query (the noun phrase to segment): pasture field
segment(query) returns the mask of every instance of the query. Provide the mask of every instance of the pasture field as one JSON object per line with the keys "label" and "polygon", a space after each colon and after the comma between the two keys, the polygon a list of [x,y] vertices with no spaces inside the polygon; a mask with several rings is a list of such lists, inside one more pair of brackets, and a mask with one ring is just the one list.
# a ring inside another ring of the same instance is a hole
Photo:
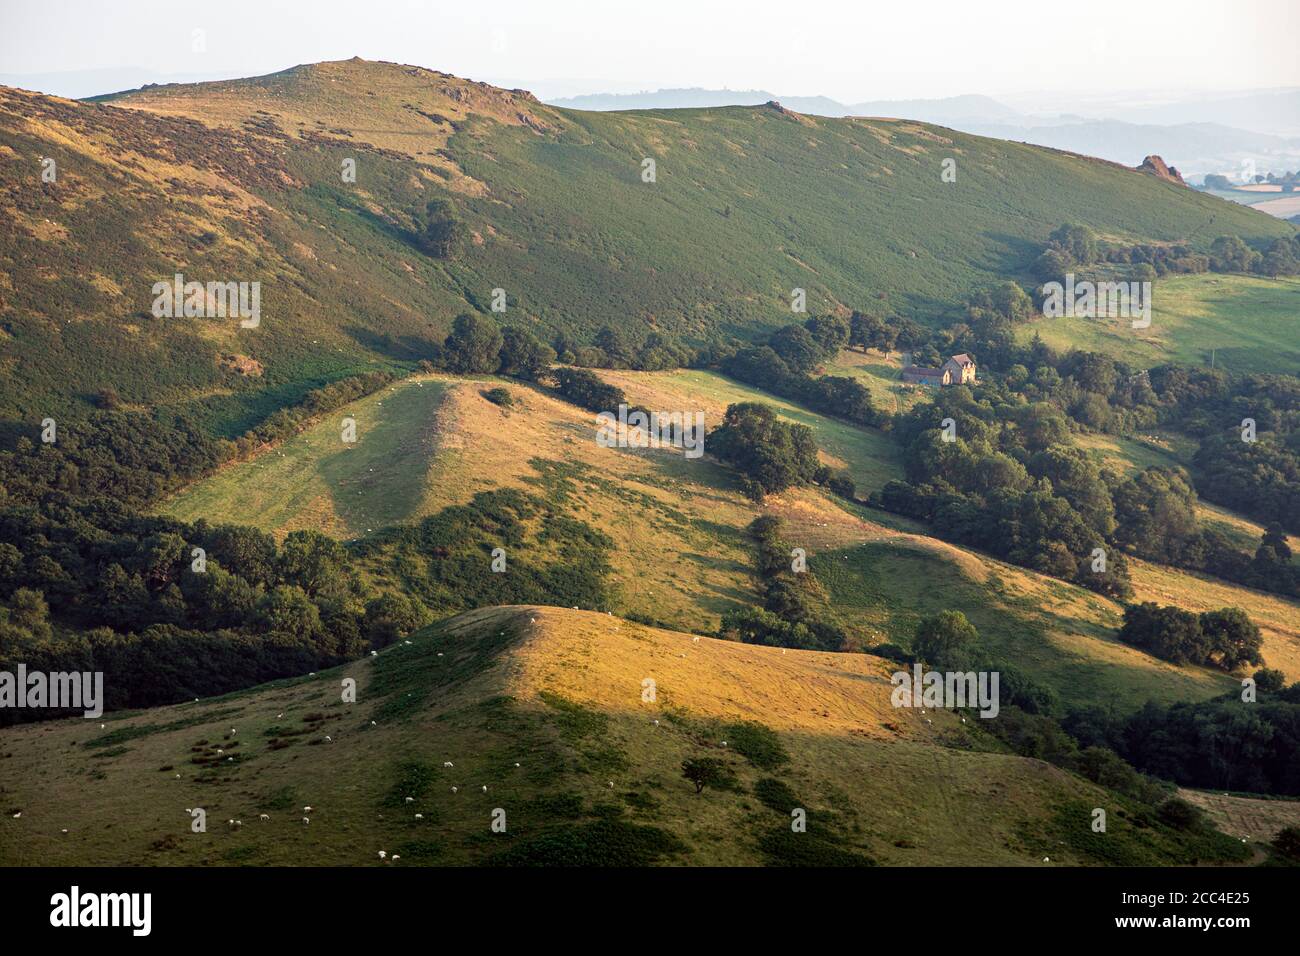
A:
{"label": "pasture field", "polygon": [[1018,327],[1017,338],[1026,343],[1037,333],[1045,343],[1059,349],[1076,348],[1107,353],[1120,360],[1143,369],[1172,362],[1200,366],[1213,364],[1232,371],[1295,374],[1300,367],[1300,278],[1269,279],[1252,275],[1208,274],[1164,277],[1153,282],[1151,327],[1133,330],[1128,319],[1100,320],[1077,318],[1043,319]]}
{"label": "pasture field", "polygon": [[[999,753],[984,732],[949,712],[932,716],[891,706],[887,663],[878,658],[747,646],[651,628],[594,613],[533,606],[474,610],[414,634],[411,640],[341,668],[217,698],[92,721],[76,718],[5,729],[0,862],[9,865],[558,865],[562,863],[728,865],[771,863],[1028,865],[1138,864],[1241,856],[1230,838],[1188,836],[1158,824],[1135,824],[1136,804],[1043,762]],[[680,772],[684,758],[723,760],[735,782],[697,794]],[[1114,807],[1105,845],[1089,837],[1090,807]],[[788,841],[791,807],[809,812],[807,842]],[[357,703],[339,701],[342,677],[357,679]],[[206,812],[206,833],[190,830],[195,807]],[[642,700],[645,677],[656,680],[656,700]],[[499,810],[505,813],[505,832],[491,829]]]}

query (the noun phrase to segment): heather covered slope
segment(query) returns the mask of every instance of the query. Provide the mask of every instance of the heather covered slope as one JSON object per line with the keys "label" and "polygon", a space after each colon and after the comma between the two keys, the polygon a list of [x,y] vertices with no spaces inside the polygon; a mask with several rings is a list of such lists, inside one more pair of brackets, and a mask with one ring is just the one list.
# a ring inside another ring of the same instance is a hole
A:
{"label": "heather covered slope", "polygon": [[[980,718],[892,707],[887,664],[879,658],[746,646],[636,625],[607,615],[551,608],[507,607],[475,610],[413,635],[410,641],[340,669],[213,699],[93,721],[76,718],[4,731],[0,863],[11,865],[385,865],[378,851],[400,857],[395,866],[461,864],[750,865],[759,863],[1009,865],[1133,864],[1237,859],[1245,854],[1229,838],[1176,832],[1134,803],[1043,762],[1007,755],[977,725]],[[721,759],[735,775],[734,789],[695,790],[680,774],[683,759]],[[1109,808],[1108,833],[1091,832],[1091,810]],[[790,833],[791,809],[808,811],[808,833]],[[189,810],[207,812],[207,833],[191,833]],[[357,703],[341,702],[341,681],[357,680]],[[497,809],[505,812],[505,833],[490,829]],[[654,700],[644,700],[645,679],[655,681]]]}
{"label": "heather covered slope", "polygon": [[[933,323],[977,286],[1026,267],[1051,229],[1067,219],[1146,241],[1184,239],[1201,248],[1223,232],[1258,240],[1290,232],[1285,223],[1115,165],[898,120],[809,118],[768,106],[599,115],[545,107],[523,92],[503,91],[414,67],[352,60],[303,66],[267,77],[217,83],[152,87],[89,104],[0,89],[0,277],[2,414],[24,418],[69,412],[103,387],[114,387],[126,403],[186,407],[223,434],[234,434],[314,385],[378,364],[410,363],[427,354],[458,310],[487,308],[493,288],[505,289],[510,310],[501,318],[584,341],[605,324],[639,335],[656,328],[700,345],[716,336],[751,336],[788,318],[790,289],[806,288],[810,311],[860,307],[884,295],[899,310]],[[180,272],[190,279],[261,282],[264,322],[255,330],[221,319],[159,320],[150,314],[152,284]],[[414,246],[425,204],[444,197],[455,201],[470,239],[454,259],[432,259]],[[959,163],[956,183],[940,182],[940,162],[950,156]],[[57,161],[57,181],[41,182],[42,156]],[[642,182],[643,159],[656,160],[655,183]],[[356,160],[356,182],[342,181],[346,159]]]}

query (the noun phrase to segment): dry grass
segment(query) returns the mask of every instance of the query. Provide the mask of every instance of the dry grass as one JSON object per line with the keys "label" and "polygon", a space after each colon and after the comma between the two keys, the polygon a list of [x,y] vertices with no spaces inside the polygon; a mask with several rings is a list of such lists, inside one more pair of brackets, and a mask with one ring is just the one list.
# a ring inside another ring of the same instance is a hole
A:
{"label": "dry grass", "polygon": [[1177,791],[1181,797],[1206,811],[1216,826],[1225,833],[1257,843],[1270,842],[1283,827],[1300,825],[1300,800],[1266,800],[1181,788]]}
{"label": "dry grass", "polygon": [[[548,608],[495,608],[468,612],[445,629],[384,653],[405,655],[411,666],[438,667],[503,627],[521,626],[522,638],[483,672],[436,692],[414,712],[371,727],[373,661],[225,698],[161,708],[108,721],[112,732],[190,720],[194,723],[125,739],[123,753],[84,745],[102,732],[96,722],[73,719],[0,731],[5,767],[0,861],[6,864],[379,865],[377,850],[395,851],[407,840],[428,840],[443,848],[438,863],[473,862],[495,848],[487,837],[491,809],[500,805],[516,820],[532,798],[561,786],[592,805],[635,791],[652,795],[654,807],[639,818],[674,832],[692,849],[679,863],[759,864],[755,828],[781,823],[746,794],[708,791],[699,797],[680,777],[681,760],[706,753],[730,761],[746,788],[764,774],[722,744],[725,721],[758,720],[776,732],[790,762],[776,771],[811,811],[835,822],[842,838],[888,864],[1031,864],[1042,852],[1021,837],[1044,824],[1052,807],[1072,798],[1096,800],[1096,789],[1039,761],[941,748],[968,733],[953,715],[892,709],[884,666],[876,659],[748,647],[649,628],[594,613]],[[433,782],[414,804],[384,805],[401,761],[418,761],[432,768]],[[200,739],[231,748],[242,760],[203,782],[187,758]],[[604,718],[598,736],[573,744],[557,729],[555,701]],[[290,747],[271,750],[267,741],[315,712],[325,719]],[[478,718],[484,711],[531,729],[526,742]],[[343,675],[358,679],[359,704],[341,705],[337,688]],[[191,834],[186,808],[207,809],[208,833]],[[641,703],[641,680],[651,675],[658,683],[658,702]],[[612,765],[591,766],[595,752],[615,755]],[[299,822],[309,804],[311,824]]]}

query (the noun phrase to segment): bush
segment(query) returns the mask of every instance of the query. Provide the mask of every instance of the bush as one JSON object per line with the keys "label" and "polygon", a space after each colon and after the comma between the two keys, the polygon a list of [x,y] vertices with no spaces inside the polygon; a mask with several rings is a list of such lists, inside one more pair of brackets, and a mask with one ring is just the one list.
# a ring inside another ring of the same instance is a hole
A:
{"label": "bush", "polygon": [[706,787],[722,790],[733,789],[736,785],[736,778],[726,763],[716,758],[690,758],[682,762],[682,775],[695,786],[695,792],[700,795]]}
{"label": "bush", "polygon": [[509,390],[504,387],[495,387],[481,393],[486,400],[502,407],[510,407],[515,403]]}

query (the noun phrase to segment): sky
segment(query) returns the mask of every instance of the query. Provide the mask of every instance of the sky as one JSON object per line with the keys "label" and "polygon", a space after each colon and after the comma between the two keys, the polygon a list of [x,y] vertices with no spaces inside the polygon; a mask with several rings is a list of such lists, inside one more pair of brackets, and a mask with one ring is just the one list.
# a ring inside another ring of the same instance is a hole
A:
{"label": "sky", "polygon": [[1051,0],[837,0],[722,2],[718,0],[451,0],[221,0],[215,3],[179,0],[0,0],[0,73],[8,76],[132,68],[189,79],[260,75],[302,63],[356,56],[415,64],[474,79],[531,90],[543,98],[676,87],[763,89],[789,95],[826,95],[844,102],[983,94],[1160,90],[1172,93],[1300,86],[1300,2],[1296,0],[1183,0],[1177,4],[1110,0],[1062,3]]}

